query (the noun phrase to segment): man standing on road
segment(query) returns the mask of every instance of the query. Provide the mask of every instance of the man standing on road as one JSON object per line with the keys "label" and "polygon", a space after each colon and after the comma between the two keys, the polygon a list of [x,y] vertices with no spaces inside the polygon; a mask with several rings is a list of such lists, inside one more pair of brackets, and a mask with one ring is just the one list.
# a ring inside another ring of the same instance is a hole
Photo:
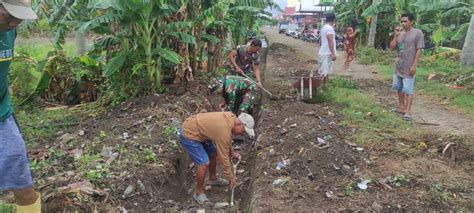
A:
{"label": "man standing on road", "polygon": [[335,36],[336,34],[334,29],[336,17],[334,13],[328,13],[326,16],[326,24],[322,27],[321,32],[321,46],[319,50],[318,58],[318,62],[320,66],[318,71],[319,76],[323,77],[323,84],[325,84],[332,69],[332,61],[336,61],[336,43]]}
{"label": "man standing on road", "polygon": [[[193,197],[200,205],[208,200],[204,188],[204,182],[207,170],[209,170],[210,178],[209,185],[219,185],[223,186],[228,185],[232,190],[236,185],[235,174],[233,174],[231,163],[231,158],[240,160],[241,157],[239,153],[235,153],[232,148],[232,135],[242,135],[246,132],[251,137],[255,136],[254,129],[254,121],[253,117],[246,113],[242,113],[237,117],[231,112],[210,112],[208,113],[201,113],[192,116],[186,119],[178,133],[182,144],[184,148],[191,158],[195,165],[197,165],[196,180],[196,190]],[[218,160],[221,166],[226,179],[218,178],[216,172],[216,160]]]}
{"label": "man standing on road", "polygon": [[244,76],[244,74],[252,78],[255,78],[258,87],[263,88],[261,81],[260,71],[259,67],[260,61],[258,53],[262,46],[261,40],[257,39],[253,39],[249,45],[244,45],[237,48],[231,51],[228,56],[227,68],[229,69],[229,74],[233,75],[237,75]]}
{"label": "man standing on road", "polygon": [[8,89],[8,70],[13,57],[14,47],[14,43],[17,34],[16,28],[24,19],[37,19],[37,16],[31,8],[31,2],[27,0],[0,0],[0,191],[13,191],[17,206],[17,212],[32,213],[37,213],[41,212],[41,203],[40,194],[34,190],[25,144],[14,116],[12,105],[9,98]]}
{"label": "man standing on road", "polygon": [[[396,27],[393,40],[389,43],[392,50],[397,50],[397,55],[395,65],[395,72],[393,76],[393,89],[398,91],[398,97],[399,103],[396,112],[403,114],[403,119],[408,121],[412,120],[411,108],[413,99],[415,77],[417,66],[421,53],[421,51],[424,47],[424,39],[422,31],[413,27],[413,22],[415,19],[415,14],[408,13],[401,15],[401,26]],[[402,27],[404,31],[402,33]]]}

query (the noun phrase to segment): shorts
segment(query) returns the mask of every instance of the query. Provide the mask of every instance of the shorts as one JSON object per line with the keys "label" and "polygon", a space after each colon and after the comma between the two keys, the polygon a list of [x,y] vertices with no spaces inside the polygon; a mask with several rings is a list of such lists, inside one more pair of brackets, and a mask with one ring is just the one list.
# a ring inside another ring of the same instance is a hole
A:
{"label": "shorts", "polygon": [[318,71],[319,76],[323,77],[327,77],[332,71],[332,60],[331,55],[319,55],[318,60],[320,66]]}
{"label": "shorts", "polygon": [[185,138],[182,132],[182,131],[181,127],[178,132],[178,135],[184,148],[191,158],[193,162],[197,165],[209,165],[209,156],[211,156],[216,155],[217,151],[215,144],[211,141],[204,141],[206,142],[197,141]]}
{"label": "shorts", "polygon": [[397,75],[393,75],[393,80],[392,89],[395,90],[399,91],[408,95],[413,95],[414,93],[414,87],[415,77],[411,78],[402,77]]}
{"label": "shorts", "polygon": [[0,121],[0,191],[8,191],[14,189],[24,189],[33,187],[33,183],[26,150],[24,141],[14,117],[10,116],[4,121]]}

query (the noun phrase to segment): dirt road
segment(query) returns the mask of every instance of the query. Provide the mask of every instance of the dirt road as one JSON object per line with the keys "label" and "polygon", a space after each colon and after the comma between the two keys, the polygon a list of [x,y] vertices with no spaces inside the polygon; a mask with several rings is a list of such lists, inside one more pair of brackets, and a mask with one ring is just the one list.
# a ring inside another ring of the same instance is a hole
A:
{"label": "dirt road", "polygon": [[[379,153],[366,147],[361,147],[349,142],[351,130],[340,124],[339,107],[325,104],[308,104],[288,98],[284,100],[274,100],[264,99],[257,131],[259,135],[257,139],[257,148],[250,178],[250,189],[245,196],[250,199],[248,209],[258,212],[269,211],[335,210],[340,211],[420,211],[459,208],[455,206],[445,205],[437,201],[439,193],[433,187],[432,183],[440,183],[464,193],[474,191],[471,171],[472,159],[468,153],[458,160],[459,166],[454,166],[442,156],[424,154],[417,156],[405,157],[389,152]],[[317,46],[278,34],[275,29],[265,29],[269,44],[265,73],[265,85],[269,90],[287,97],[296,97],[295,91],[291,87],[290,77],[310,72],[316,68],[316,60]],[[372,95],[377,100],[389,108],[395,98],[389,87],[389,83],[381,81],[370,67],[353,64],[354,73],[335,72],[356,78],[362,92]],[[449,128],[448,132],[459,129],[466,134],[468,130],[457,124],[457,120],[453,120],[456,112],[446,111],[454,115],[440,128]],[[405,178],[410,179],[399,187],[387,185],[392,177]],[[460,201],[456,204],[468,209],[474,208],[472,204],[464,204]],[[416,104],[415,114],[421,110],[423,101]],[[335,70],[340,70],[342,59],[336,62]],[[439,113],[435,107],[429,107],[431,113]],[[364,190],[364,181],[370,182],[368,188]],[[467,118],[465,122],[473,122]],[[473,200],[465,199],[467,203]],[[343,54],[339,53],[340,59]]]}
{"label": "dirt road", "polygon": [[[418,123],[426,123],[435,125],[420,125],[420,127],[436,132],[442,132],[446,134],[459,134],[463,135],[474,136],[474,118],[457,111],[442,103],[442,101],[432,97],[417,93],[415,92],[415,98],[413,104],[413,111],[414,121]],[[388,110],[395,107],[397,102],[395,93],[390,88],[392,83],[383,80],[376,71],[374,67],[355,63],[350,64],[353,72],[343,71],[342,66],[344,62],[345,53],[338,51],[337,58],[333,70],[334,74],[348,76],[358,81],[360,90],[365,93],[371,95],[383,105],[386,105]],[[303,57],[306,57],[306,62],[303,66],[315,69],[317,65],[315,60],[317,56],[317,52],[319,46],[313,43],[309,43],[280,34],[274,29],[267,28],[264,31],[269,40],[274,43],[282,43],[300,52]],[[299,63],[297,66],[303,65]]]}

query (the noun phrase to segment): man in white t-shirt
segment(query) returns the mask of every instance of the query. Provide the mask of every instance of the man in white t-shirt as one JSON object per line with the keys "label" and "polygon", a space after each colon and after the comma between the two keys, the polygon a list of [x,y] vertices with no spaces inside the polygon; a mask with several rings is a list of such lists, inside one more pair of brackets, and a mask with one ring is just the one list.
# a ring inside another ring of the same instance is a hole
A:
{"label": "man in white t-shirt", "polygon": [[318,58],[318,62],[320,66],[318,71],[320,76],[324,78],[323,83],[326,83],[327,78],[332,68],[332,61],[336,61],[336,50],[335,29],[334,31],[335,21],[336,17],[334,13],[328,13],[326,16],[326,24],[322,27],[321,32],[321,46],[319,50]]}

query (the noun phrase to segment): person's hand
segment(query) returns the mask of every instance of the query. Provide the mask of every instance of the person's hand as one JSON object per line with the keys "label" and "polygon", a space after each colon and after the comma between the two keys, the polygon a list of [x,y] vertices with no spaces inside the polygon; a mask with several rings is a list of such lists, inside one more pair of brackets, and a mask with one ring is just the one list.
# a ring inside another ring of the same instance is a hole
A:
{"label": "person's hand", "polygon": [[236,152],[233,152],[232,155],[232,159],[235,159],[239,161],[241,160],[241,156],[240,153]]}
{"label": "person's hand", "polygon": [[257,85],[261,90],[263,87],[263,86],[260,80],[259,82],[258,80]]}
{"label": "person's hand", "polygon": [[224,111],[226,106],[227,105],[223,102],[219,104],[219,109],[220,107],[221,111]]}
{"label": "person's hand", "polygon": [[335,54],[331,54],[331,58],[333,62],[334,61],[336,60],[336,55]]}
{"label": "person's hand", "polygon": [[230,189],[234,189],[236,186],[236,182],[235,178],[233,178],[229,180],[229,187]]}
{"label": "person's hand", "polygon": [[416,72],[416,66],[412,66],[409,71],[409,73],[411,76],[415,76]]}
{"label": "person's hand", "polygon": [[399,36],[402,31],[402,27],[398,26],[395,28],[395,30],[394,35],[397,36]]}
{"label": "person's hand", "polygon": [[238,69],[236,69],[238,73],[239,73],[243,75],[244,74],[243,70],[239,67],[236,68]]}

